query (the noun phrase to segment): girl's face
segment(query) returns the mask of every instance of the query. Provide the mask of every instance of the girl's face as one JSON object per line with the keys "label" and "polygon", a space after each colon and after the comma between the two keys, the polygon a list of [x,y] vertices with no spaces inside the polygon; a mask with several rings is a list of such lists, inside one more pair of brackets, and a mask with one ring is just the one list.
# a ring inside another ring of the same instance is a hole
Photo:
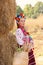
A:
{"label": "girl's face", "polygon": [[23,18],[22,17],[18,23],[19,25],[24,27],[25,23],[25,19]]}

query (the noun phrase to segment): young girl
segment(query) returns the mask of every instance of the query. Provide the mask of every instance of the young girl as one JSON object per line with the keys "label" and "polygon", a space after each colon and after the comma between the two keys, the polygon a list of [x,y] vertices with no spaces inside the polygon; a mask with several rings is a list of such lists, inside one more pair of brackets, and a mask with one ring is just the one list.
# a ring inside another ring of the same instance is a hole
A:
{"label": "young girl", "polygon": [[25,43],[28,43],[29,47],[28,45],[29,48],[28,55],[29,60],[28,65],[36,65],[35,60],[35,58],[33,52],[33,40],[28,32],[27,33],[24,27],[25,25],[25,17],[21,12],[18,16],[17,14],[17,18],[16,16],[15,18],[17,25],[17,27],[16,34],[15,34],[17,42],[21,48]]}

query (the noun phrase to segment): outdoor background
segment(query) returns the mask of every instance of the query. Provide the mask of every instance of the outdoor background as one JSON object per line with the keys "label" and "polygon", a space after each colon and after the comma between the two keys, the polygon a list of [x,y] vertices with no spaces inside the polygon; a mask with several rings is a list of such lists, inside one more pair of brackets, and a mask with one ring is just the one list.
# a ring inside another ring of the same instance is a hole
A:
{"label": "outdoor background", "polygon": [[[43,0],[16,0],[16,5],[17,3],[16,10],[16,15],[22,12],[25,14],[26,18],[25,26],[27,31],[30,33],[34,41],[34,45],[35,49],[34,52],[36,60],[36,64],[39,65],[43,65]],[[23,63],[24,62],[25,62],[24,65],[27,65],[27,51],[24,55],[24,52],[20,53],[15,54],[14,64],[18,65],[22,65]],[[15,34],[16,28],[17,30],[16,21],[15,23],[15,27],[13,31],[12,30],[13,34]]]}

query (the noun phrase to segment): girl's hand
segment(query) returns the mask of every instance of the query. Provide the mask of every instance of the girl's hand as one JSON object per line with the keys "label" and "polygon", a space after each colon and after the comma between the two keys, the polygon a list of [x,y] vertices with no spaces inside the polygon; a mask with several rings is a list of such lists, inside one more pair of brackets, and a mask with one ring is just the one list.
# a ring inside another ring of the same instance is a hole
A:
{"label": "girl's hand", "polygon": [[26,38],[23,38],[24,43],[28,42],[27,41]]}

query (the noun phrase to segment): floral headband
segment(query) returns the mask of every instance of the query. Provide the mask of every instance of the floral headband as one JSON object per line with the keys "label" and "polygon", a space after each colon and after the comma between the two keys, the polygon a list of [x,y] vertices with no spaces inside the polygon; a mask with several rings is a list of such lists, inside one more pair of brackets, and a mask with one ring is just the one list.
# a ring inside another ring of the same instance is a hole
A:
{"label": "floral headband", "polygon": [[21,14],[16,16],[18,17],[15,17],[16,22],[19,22],[20,20],[20,18],[24,18],[25,20],[25,17],[23,13],[19,13]]}

